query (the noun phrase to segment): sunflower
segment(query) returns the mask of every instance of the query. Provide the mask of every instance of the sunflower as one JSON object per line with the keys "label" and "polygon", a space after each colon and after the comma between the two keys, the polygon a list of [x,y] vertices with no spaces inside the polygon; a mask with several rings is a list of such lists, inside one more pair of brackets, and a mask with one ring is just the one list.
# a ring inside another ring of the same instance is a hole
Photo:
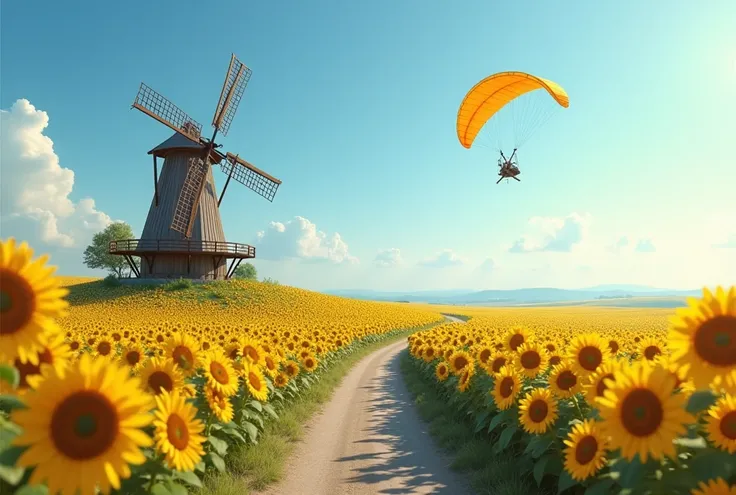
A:
{"label": "sunflower", "polygon": [[565,361],[553,367],[548,378],[549,387],[555,395],[562,398],[569,398],[582,391],[582,381],[572,368],[569,362]]}
{"label": "sunflower", "polygon": [[569,353],[567,357],[571,362],[573,369],[582,377],[592,374],[604,363],[610,359],[610,351],[608,346],[604,340],[597,334],[586,334],[577,337],[572,341],[569,347]]}
{"label": "sunflower", "polygon": [[252,397],[262,402],[267,401],[268,393],[267,383],[260,367],[254,364],[247,364],[243,373],[244,380],[247,388]]}
{"label": "sunflower", "polygon": [[713,294],[707,288],[703,290],[703,299],[690,298],[688,308],[679,308],[671,321],[668,338],[673,360],[681,364],[690,364],[689,373],[698,389],[706,389],[715,378],[721,379],[736,368],[736,286],[732,286],[728,292],[719,286]]}
{"label": "sunflower", "polygon": [[264,366],[265,353],[258,341],[246,336],[240,340],[241,355],[243,356],[243,359],[249,362],[260,366]]}
{"label": "sunflower", "polygon": [[176,332],[168,339],[163,347],[164,351],[164,356],[171,359],[184,376],[191,376],[195,374],[201,363],[200,347],[196,340],[187,334],[182,332]]}
{"label": "sunflower", "polygon": [[581,423],[575,424],[564,443],[567,447],[564,452],[565,456],[565,468],[574,480],[582,481],[596,474],[606,464],[605,449],[606,443],[602,432],[598,424],[590,419],[586,419]]}
{"label": "sunflower", "polygon": [[136,373],[140,368],[145,358],[145,355],[142,348],[137,343],[128,343],[123,349],[121,353],[120,360],[123,364],[127,366],[132,373]]}
{"label": "sunflower", "polygon": [[615,376],[615,373],[620,370],[622,366],[620,361],[612,360],[605,363],[595,372],[584,379],[583,388],[587,403],[596,408],[597,404],[595,401],[595,397],[604,397],[604,393]]}
{"label": "sunflower", "polygon": [[729,486],[728,482],[721,478],[716,478],[707,482],[703,481],[699,483],[697,488],[691,491],[691,495],[736,495],[736,485]]}
{"label": "sunflower", "polygon": [[649,361],[653,361],[659,356],[663,356],[663,346],[656,338],[652,337],[646,337],[639,342],[638,347],[638,354],[644,359]]}
{"label": "sunflower", "polygon": [[514,353],[523,344],[529,341],[529,332],[527,328],[521,327],[514,327],[509,330],[505,336],[504,341],[506,349]]}
{"label": "sunflower", "polygon": [[95,359],[87,354],[62,377],[54,370],[41,382],[37,390],[26,395],[27,409],[13,411],[12,420],[24,431],[12,441],[17,446],[28,446],[15,464],[20,467],[35,466],[28,484],[39,484],[45,481],[51,493],[74,493],[78,490],[83,494],[95,493],[95,486],[103,493],[120,488],[120,479],[131,476],[129,464],[138,465],[147,461],[141,449],[154,443],[143,430],[153,419],[149,412],[152,405],[150,395],[137,392],[141,386],[138,378],[130,377],[127,369],[107,360]]}
{"label": "sunflower", "polygon": [[475,366],[471,364],[471,365],[467,366],[461,374],[459,378],[458,385],[458,391],[461,393],[465,392],[469,387],[473,376],[475,373]]}
{"label": "sunflower", "polygon": [[203,357],[203,367],[205,377],[209,386],[226,396],[232,396],[238,391],[238,378],[232,365],[230,360],[225,355],[223,349],[218,347],[206,352]]}
{"label": "sunflower", "polygon": [[487,345],[483,345],[478,348],[476,355],[476,359],[482,368],[488,369],[489,361],[495,353],[492,347]]}
{"label": "sunflower", "polygon": [[440,361],[435,368],[435,375],[438,381],[441,382],[445,381],[449,376],[450,372],[449,367],[446,361]]}
{"label": "sunflower", "polygon": [[290,380],[288,375],[284,372],[278,372],[274,378],[274,385],[278,388],[282,388],[288,385],[289,381]]}
{"label": "sunflower", "polygon": [[300,367],[298,363],[292,360],[287,360],[283,363],[284,371],[290,379],[294,378],[298,375],[300,371]]}
{"label": "sunflower", "polygon": [[696,420],[684,410],[686,398],[681,394],[673,394],[676,379],[661,366],[653,366],[646,361],[639,361],[616,372],[613,380],[609,381],[603,397],[597,397],[596,401],[603,421],[602,427],[611,438],[611,450],[621,448],[621,455],[631,461],[638,452],[641,462],[646,462],[649,457],[660,459],[665,455],[672,458],[676,455],[673,440],[686,433],[685,425]]}
{"label": "sunflower", "polygon": [[708,416],[706,424],[706,429],[708,437],[717,448],[727,451],[732,454],[736,453],[736,397],[729,394],[726,394],[717,401],[708,411]]}
{"label": "sunflower", "polygon": [[466,351],[458,350],[453,352],[449,359],[450,369],[452,374],[458,376],[462,374],[466,368],[472,365],[473,361],[470,355]]}
{"label": "sunflower", "polygon": [[220,422],[229,423],[234,418],[234,412],[232,404],[229,397],[226,396],[214,388],[207,384],[204,390],[206,400],[211,411]]}
{"label": "sunflower", "polygon": [[558,406],[549,389],[539,388],[533,388],[520,402],[519,409],[520,421],[525,431],[534,434],[541,434],[545,433],[558,417]]}
{"label": "sunflower", "polygon": [[309,373],[311,373],[315,371],[319,363],[319,362],[315,357],[310,354],[306,355],[308,356],[303,357],[301,363],[305,370]]}
{"label": "sunflower", "polygon": [[15,239],[11,238],[6,241],[0,241],[0,361],[14,361],[17,357],[22,362],[30,361],[37,365],[38,354],[46,343],[48,336],[60,332],[54,319],[65,315],[68,305],[64,298],[68,293],[68,289],[60,287],[58,279],[52,276],[56,267],[45,266],[48,256],[42,256],[31,262],[33,251],[25,242],[16,247]]}
{"label": "sunflower", "polygon": [[495,380],[492,392],[495,403],[499,410],[505,410],[511,407],[521,390],[521,381],[519,377],[512,366],[503,366],[495,376]]}
{"label": "sunflower", "polygon": [[279,365],[280,359],[277,354],[270,352],[266,352],[264,360],[264,370],[267,375],[273,379],[279,372]]}
{"label": "sunflower", "polygon": [[154,357],[146,360],[143,365],[140,374],[143,388],[155,395],[161,393],[162,389],[171,392],[172,390],[181,388],[184,384],[184,378],[171,359],[163,359],[158,357]]}
{"label": "sunflower", "polygon": [[116,348],[115,344],[113,340],[106,337],[103,337],[97,340],[93,348],[93,355],[105,358],[111,358],[115,356],[116,352]]}
{"label": "sunflower", "polygon": [[[18,357],[13,364],[18,371],[20,376],[18,389],[21,393],[29,389],[36,389],[45,376],[54,371],[62,378],[64,378],[66,368],[70,365],[71,361],[72,353],[62,334],[57,334],[48,338],[48,342],[38,354],[35,359],[29,360],[24,363]],[[32,364],[33,360],[39,364]]]}
{"label": "sunflower", "polygon": [[200,419],[194,419],[198,410],[183,397],[178,389],[171,392],[164,390],[155,397],[157,407],[154,413],[156,419],[153,422],[155,429],[154,435],[157,451],[164,455],[166,464],[171,468],[181,472],[193,471],[204,454],[203,442],[207,439],[201,434],[205,427]]}
{"label": "sunflower", "polygon": [[500,372],[501,368],[506,365],[510,364],[508,357],[504,354],[500,352],[495,352],[488,361],[488,365],[486,369],[490,374],[494,374]]}
{"label": "sunflower", "polygon": [[521,373],[529,378],[534,378],[546,368],[548,357],[547,351],[540,345],[536,343],[528,343],[523,344],[518,347],[514,362],[516,367]]}

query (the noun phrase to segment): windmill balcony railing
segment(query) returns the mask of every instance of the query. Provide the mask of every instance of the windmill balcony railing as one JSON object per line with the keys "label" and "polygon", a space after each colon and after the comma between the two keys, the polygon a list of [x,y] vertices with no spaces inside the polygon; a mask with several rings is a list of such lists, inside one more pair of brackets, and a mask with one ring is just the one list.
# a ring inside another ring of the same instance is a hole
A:
{"label": "windmill balcony railing", "polygon": [[255,247],[245,244],[222,241],[194,240],[142,239],[126,239],[109,242],[109,254],[130,255],[134,256],[144,254],[203,254],[221,256],[229,258],[255,258]]}

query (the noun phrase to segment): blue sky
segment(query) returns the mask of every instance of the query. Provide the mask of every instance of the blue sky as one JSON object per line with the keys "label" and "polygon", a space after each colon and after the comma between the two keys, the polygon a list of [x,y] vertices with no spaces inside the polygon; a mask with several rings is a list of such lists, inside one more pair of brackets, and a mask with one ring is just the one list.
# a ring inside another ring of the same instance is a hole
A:
{"label": "blue sky", "polygon": [[[128,221],[139,235],[153,195],[151,164],[146,152],[170,135],[168,129],[130,107],[142,80],[208,127],[232,51],[254,72],[223,148],[237,153],[284,182],[272,204],[234,183],[221,207],[227,240],[256,244],[260,274],[308,288],[506,288],[526,286],[576,287],[604,283],[638,283],[680,288],[736,281],[736,197],[736,4],[730,0],[653,2],[487,2],[398,1],[350,2],[326,1],[265,3],[228,1],[198,2],[43,2],[30,0],[2,4],[1,104],[5,137],[16,136],[13,146],[3,141],[3,190],[2,235],[28,239],[38,251],[49,252],[64,274],[86,274],[80,254],[97,224],[108,218]],[[527,71],[559,82],[570,94],[570,108],[556,113],[520,151],[523,182],[496,185],[496,152],[489,148],[463,149],[455,134],[456,111],[465,93],[482,78],[503,70]],[[69,168],[75,174],[65,210],[21,191],[52,180],[33,173],[32,166],[54,167],[59,181],[69,185]],[[53,142],[53,155],[41,166],[27,151],[49,144],[38,136],[41,132]],[[43,235],[53,216],[58,236]],[[25,98],[35,109],[12,106]],[[220,188],[225,177],[217,170],[215,180]],[[213,22],[201,22],[212,11]],[[39,112],[48,114],[47,128]]]}

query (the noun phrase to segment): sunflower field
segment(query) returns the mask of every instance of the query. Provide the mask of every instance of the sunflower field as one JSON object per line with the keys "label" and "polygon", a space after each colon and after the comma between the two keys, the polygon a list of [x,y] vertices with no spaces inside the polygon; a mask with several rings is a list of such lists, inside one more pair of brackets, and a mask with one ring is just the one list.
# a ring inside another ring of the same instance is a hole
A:
{"label": "sunflower field", "polygon": [[694,298],[671,317],[662,310],[579,308],[470,309],[468,323],[448,323],[414,333],[408,338],[411,360],[425,379],[433,381],[442,397],[473,419],[476,435],[486,435],[499,455],[516,458],[518,471],[534,477],[540,493],[603,494],[736,495],[736,286],[728,290],[718,287],[714,293],[704,288],[703,298]]}
{"label": "sunflower field", "polygon": [[101,281],[56,277],[45,256],[34,258],[29,245],[9,239],[0,244],[0,493],[26,495],[119,493],[184,494],[202,485],[202,477],[208,470],[225,472],[228,452],[235,447],[257,443],[266,421],[278,419],[279,409],[320,379],[321,371],[364,345],[400,334],[405,329],[427,328],[444,319],[435,310],[398,304],[354,301],[266,283],[239,281],[195,285],[180,282],[161,287],[110,286]]}

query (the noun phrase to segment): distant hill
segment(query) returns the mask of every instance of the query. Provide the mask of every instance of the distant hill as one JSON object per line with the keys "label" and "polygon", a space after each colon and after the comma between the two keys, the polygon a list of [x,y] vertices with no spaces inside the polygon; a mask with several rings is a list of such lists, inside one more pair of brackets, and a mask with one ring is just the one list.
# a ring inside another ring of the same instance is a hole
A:
{"label": "distant hill", "polygon": [[[328,294],[357,299],[384,301],[420,302],[435,304],[464,305],[521,305],[547,303],[584,302],[588,305],[598,302],[605,305],[638,306],[658,306],[656,298],[669,306],[681,300],[684,305],[684,297],[700,295],[701,290],[675,290],[633,285],[603,285],[583,289],[527,288],[511,290],[486,290],[478,291],[458,290],[436,291],[392,292],[361,290],[351,290],[329,291]],[[638,302],[630,301],[624,304],[617,304],[616,300],[629,300],[637,298]],[[642,302],[642,298],[650,300]],[[669,299],[667,304],[663,299]]]}

